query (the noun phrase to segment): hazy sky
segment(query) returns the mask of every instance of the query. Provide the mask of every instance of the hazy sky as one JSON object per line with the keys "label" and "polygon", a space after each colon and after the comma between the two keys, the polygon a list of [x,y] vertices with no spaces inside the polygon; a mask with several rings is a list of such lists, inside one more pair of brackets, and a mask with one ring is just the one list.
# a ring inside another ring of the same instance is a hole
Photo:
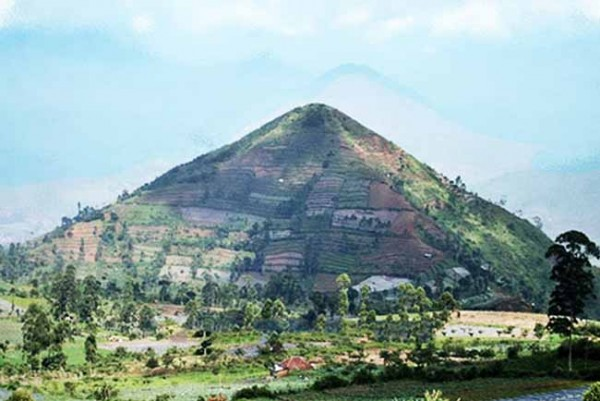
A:
{"label": "hazy sky", "polygon": [[163,166],[181,162],[231,140],[274,111],[307,93],[327,71],[348,63],[368,66],[448,119],[472,131],[541,148],[535,162],[538,168],[570,170],[600,170],[600,0],[375,1],[179,0],[160,1],[114,0],[0,0],[0,189],[84,179],[104,179],[146,165]]}
{"label": "hazy sky", "polygon": [[575,157],[593,159],[600,146],[598,131],[600,121],[600,0],[408,1],[192,1],[164,1],[0,0],[0,128],[2,132],[1,184],[8,185],[90,174],[106,174],[153,159],[189,152],[190,141],[201,151],[255,119],[250,104],[284,96],[330,69],[345,63],[365,64],[422,95],[438,111],[472,129],[494,136],[552,145],[539,162],[547,165]]}

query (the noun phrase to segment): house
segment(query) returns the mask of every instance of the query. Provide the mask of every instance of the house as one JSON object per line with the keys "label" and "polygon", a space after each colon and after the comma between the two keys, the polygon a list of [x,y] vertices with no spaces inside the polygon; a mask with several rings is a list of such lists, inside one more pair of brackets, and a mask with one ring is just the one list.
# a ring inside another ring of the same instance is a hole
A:
{"label": "house", "polygon": [[466,268],[462,267],[455,267],[446,271],[446,272],[448,276],[456,281],[460,281],[460,280],[468,278],[471,274]]}
{"label": "house", "polygon": [[360,293],[362,287],[367,286],[370,292],[376,292],[393,291],[397,290],[400,285],[405,284],[410,284],[413,282],[409,279],[382,275],[374,275],[376,276],[371,276],[356,285],[351,287]]}
{"label": "house", "polygon": [[271,375],[278,378],[286,376],[293,371],[304,371],[313,369],[313,365],[311,364],[303,358],[298,356],[294,356],[287,359],[280,363],[275,364],[271,369]]}
{"label": "house", "polygon": [[471,277],[471,273],[465,268],[459,266],[446,270],[446,276],[452,281],[454,288],[462,284]]}

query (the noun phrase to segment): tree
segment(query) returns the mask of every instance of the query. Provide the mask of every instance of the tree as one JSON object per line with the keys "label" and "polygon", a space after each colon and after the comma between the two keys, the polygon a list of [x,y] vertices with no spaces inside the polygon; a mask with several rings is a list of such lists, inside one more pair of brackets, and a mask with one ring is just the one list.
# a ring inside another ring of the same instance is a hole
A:
{"label": "tree", "polygon": [[351,280],[348,274],[344,273],[339,275],[336,279],[336,283],[338,287],[338,314],[343,318],[348,314],[349,310],[349,306],[348,289],[351,283]]}
{"label": "tree", "polygon": [[141,309],[139,313],[139,328],[144,332],[154,332],[156,328],[156,323],[155,319],[156,317],[156,313],[154,309],[147,305],[144,305]]}
{"label": "tree", "polygon": [[98,313],[100,304],[100,296],[101,286],[99,281],[93,276],[86,276],[82,284],[82,290],[79,308],[79,316],[82,321],[88,323],[92,322]]}
{"label": "tree", "polygon": [[92,333],[86,339],[84,344],[85,352],[85,356],[86,362],[90,364],[94,364],[98,361],[97,344],[96,338]]}
{"label": "tree", "polygon": [[551,260],[552,266],[551,279],[557,283],[551,294],[548,311],[549,321],[547,328],[552,332],[568,337],[569,350],[568,363],[569,372],[572,370],[572,335],[579,316],[584,312],[586,300],[594,296],[594,276],[591,269],[590,257],[600,258],[600,248],[584,234],[577,231],[568,231],[558,236],[555,241],[546,252],[546,257]]}
{"label": "tree", "polygon": [[263,305],[263,307],[261,313],[261,318],[267,320],[272,318],[273,316],[273,301],[270,299],[266,299]]}
{"label": "tree", "polygon": [[52,311],[55,318],[60,319],[64,318],[68,313],[77,313],[78,297],[78,292],[76,276],[76,268],[72,265],[68,265],[64,272],[58,273],[53,282],[51,292],[52,298]]}
{"label": "tree", "polygon": [[244,328],[248,329],[252,328],[254,322],[258,316],[260,314],[261,310],[258,305],[252,302],[248,302],[245,306],[243,310],[243,324]]}
{"label": "tree", "polygon": [[171,300],[171,295],[170,291],[171,281],[166,277],[162,277],[159,281],[159,300],[162,302],[170,302]]}
{"label": "tree", "polygon": [[202,299],[203,304],[207,306],[212,306],[216,305],[219,297],[219,287],[218,283],[217,283],[212,280],[208,280],[203,287],[201,291]]}
{"label": "tree", "polygon": [[600,382],[595,382],[597,383],[592,384],[589,389],[585,392],[583,397],[583,401],[600,401]]}
{"label": "tree", "polygon": [[460,304],[449,291],[444,291],[440,296],[437,302],[438,309],[442,311],[446,311],[450,314],[453,312],[458,311]]}
{"label": "tree", "polygon": [[321,333],[325,331],[326,322],[326,318],[325,314],[319,314],[317,317],[315,324],[315,329],[316,331]]}
{"label": "tree", "polygon": [[268,350],[275,355],[284,351],[284,347],[280,334],[276,332],[272,332],[269,337],[267,341]]}
{"label": "tree", "polygon": [[52,325],[47,312],[42,307],[37,304],[31,304],[23,316],[22,336],[23,334],[23,350],[27,355],[28,361],[32,369],[36,370],[39,366],[39,354],[43,351],[49,348],[52,344]]}
{"label": "tree", "polygon": [[286,313],[286,309],[285,305],[281,299],[278,299],[273,302],[272,309],[272,318],[275,319],[281,319],[285,318]]}
{"label": "tree", "polygon": [[[398,287],[398,320],[389,317],[384,324],[384,334],[387,340],[391,338],[398,338],[412,344],[413,350],[410,355],[411,359],[419,365],[429,362],[434,351],[432,341],[435,331],[442,328],[451,316],[448,308],[453,308],[454,303],[447,297],[445,302],[441,301],[434,303],[430,300],[422,287],[415,287],[411,284],[403,284]],[[425,344],[429,346],[423,348]]]}
{"label": "tree", "polygon": [[351,280],[350,276],[346,273],[341,273],[343,274],[338,275],[336,279],[336,283],[339,289],[343,288],[347,289],[349,288],[351,284]]}
{"label": "tree", "polygon": [[53,343],[50,347],[46,356],[42,360],[42,365],[44,369],[51,370],[63,369],[66,365],[66,356],[62,349],[61,343]]}
{"label": "tree", "polygon": [[201,312],[199,302],[197,299],[192,299],[186,303],[184,309],[184,313],[188,316],[184,325],[188,328],[196,328],[200,326],[201,320]]}
{"label": "tree", "polygon": [[368,309],[367,302],[370,291],[370,289],[367,285],[363,285],[360,289],[360,296],[359,319],[359,326],[362,327],[366,324],[368,316]]}

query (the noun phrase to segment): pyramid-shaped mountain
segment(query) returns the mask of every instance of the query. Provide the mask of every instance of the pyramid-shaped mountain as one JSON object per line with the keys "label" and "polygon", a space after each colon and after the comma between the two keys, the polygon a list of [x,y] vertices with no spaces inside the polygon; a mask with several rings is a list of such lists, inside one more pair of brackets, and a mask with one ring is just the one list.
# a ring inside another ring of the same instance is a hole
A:
{"label": "pyramid-shaped mountain", "polygon": [[235,282],[265,283],[272,275],[287,272],[299,278],[307,289],[326,291],[332,290],[335,276],[346,271],[356,284],[368,278],[382,286],[396,278],[408,279],[434,293],[448,288],[474,304],[491,303],[507,295],[541,303],[547,291],[548,266],[542,255],[550,242],[542,232],[526,221],[468,191],[460,179],[450,180],[420,162],[400,148],[337,110],[322,104],[311,104],[290,111],[236,142],[175,168],[103,210],[102,219],[82,219],[47,238],[39,247],[40,260],[50,257],[50,248],[83,265],[105,266],[109,276],[123,266],[181,281],[201,280],[207,272]]}

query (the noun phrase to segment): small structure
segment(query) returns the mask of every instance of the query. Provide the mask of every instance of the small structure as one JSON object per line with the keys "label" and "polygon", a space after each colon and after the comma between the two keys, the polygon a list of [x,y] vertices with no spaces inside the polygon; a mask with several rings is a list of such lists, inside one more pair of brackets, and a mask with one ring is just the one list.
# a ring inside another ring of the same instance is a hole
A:
{"label": "small structure", "polygon": [[434,279],[426,282],[425,281],[424,288],[426,292],[429,297],[433,297],[439,293],[439,289],[437,284]]}
{"label": "small structure", "polygon": [[287,359],[280,363],[274,365],[271,370],[271,375],[278,378],[287,376],[290,372],[299,370],[301,371],[312,370],[313,366],[305,359],[298,356],[294,356]]}
{"label": "small structure", "polygon": [[462,267],[455,267],[448,270],[447,271],[447,275],[452,279],[457,282],[458,282],[463,279],[465,279],[471,276],[471,274],[466,268]]}
{"label": "small structure", "polygon": [[385,291],[396,290],[400,285],[405,284],[409,284],[413,282],[409,279],[405,278],[394,277],[382,275],[374,275],[376,276],[371,276],[363,281],[352,287],[354,289],[360,293],[362,287],[367,286],[370,292],[381,292]]}

